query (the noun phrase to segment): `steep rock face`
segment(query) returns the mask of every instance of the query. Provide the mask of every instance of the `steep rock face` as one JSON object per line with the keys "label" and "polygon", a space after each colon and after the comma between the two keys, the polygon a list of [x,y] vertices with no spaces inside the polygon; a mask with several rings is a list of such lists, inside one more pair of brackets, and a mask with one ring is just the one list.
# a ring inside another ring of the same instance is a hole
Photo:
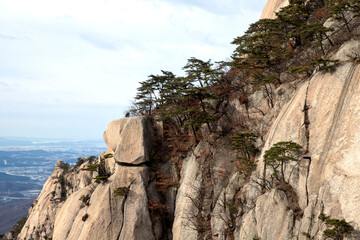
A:
{"label": "steep rock face", "polygon": [[146,119],[147,118],[134,117],[136,118],[128,118],[118,119],[113,121],[109,123],[105,132],[104,133],[104,140],[108,147],[107,153],[114,153],[115,162],[119,163],[140,164],[149,161],[149,152],[151,148],[151,135],[150,131],[151,127]]}
{"label": "steep rock face", "polygon": [[[109,179],[109,184],[100,184],[96,186],[90,186],[79,191],[71,195],[60,210],[55,220],[53,239],[141,239],[136,237],[144,235],[151,239],[151,223],[147,209],[147,200],[145,188],[147,169],[143,167],[137,167],[133,169],[129,167],[119,167],[113,175]],[[114,189],[121,186],[129,186],[129,194],[126,196],[115,196]],[[88,206],[82,203],[81,196],[91,195]],[[141,226],[141,232],[135,230]],[[89,216],[84,221],[84,215]]]}
{"label": "steep rock face", "polygon": [[274,14],[280,10],[280,8],[284,7],[289,4],[289,1],[287,0],[268,0],[262,12],[260,19],[264,19],[269,18],[271,19],[276,17],[276,14]]}
{"label": "steep rock face", "polygon": [[[270,231],[282,233],[270,237],[269,232],[263,230],[263,217],[253,213],[269,211],[267,205],[271,203],[272,199],[264,200],[257,186],[249,184],[248,196],[256,200],[255,207],[243,216],[240,221],[241,229],[237,239],[253,239],[245,233],[252,229],[257,229],[254,233],[263,239],[307,239],[301,232],[307,233],[315,239],[321,239],[322,232],[326,227],[317,217],[322,212],[332,218],[344,219],[358,230],[360,226],[359,212],[360,208],[360,196],[359,189],[360,169],[359,147],[360,141],[360,129],[358,124],[353,123],[360,123],[360,65],[349,62],[342,62],[334,73],[317,73],[307,82],[302,85],[291,100],[284,107],[270,129],[267,140],[263,149],[266,150],[279,141],[295,141],[306,147],[308,139],[310,158],[302,160],[298,166],[290,166],[286,174],[287,179],[294,188],[299,198],[299,204],[304,213],[301,219],[289,221],[294,223],[294,227],[287,224],[279,224]],[[352,41],[345,44],[334,56],[345,61],[355,48],[359,52],[358,41]],[[286,219],[289,214],[294,219],[294,213],[289,209],[282,213],[283,207],[275,207],[279,210],[273,216],[266,219]],[[307,116],[309,123],[309,137],[306,136],[304,106],[307,105]],[[257,173],[253,175],[254,178],[263,172],[262,156],[260,158]],[[286,196],[276,201],[285,204],[288,200]],[[281,238],[277,236],[289,236]]]}
{"label": "steep rock face", "polygon": [[[205,185],[204,178],[205,161],[201,158],[209,147],[205,142],[200,142],[195,151],[183,163],[180,184],[176,200],[175,218],[173,227],[174,239],[196,239],[210,237],[205,231],[211,232],[212,239],[242,239],[251,240],[255,237],[268,240],[283,239],[323,239],[323,232],[327,226],[317,218],[322,213],[333,218],[344,219],[357,229],[349,239],[358,239],[360,203],[359,183],[360,175],[360,160],[359,156],[360,134],[360,111],[360,65],[352,62],[353,56],[360,53],[359,41],[353,40],[343,44],[332,58],[341,60],[334,73],[315,72],[313,76],[306,81],[293,86],[287,85],[276,90],[276,106],[262,117],[267,119],[267,123],[272,123],[257,161],[258,165],[249,182],[245,183],[244,178],[237,171],[227,177],[225,181],[212,181],[212,190],[210,207],[211,223],[209,227],[206,223],[206,192],[202,192],[202,205],[198,202],[200,197],[199,190]],[[259,186],[259,177],[264,173],[263,154],[274,144],[281,141],[294,141],[308,149],[309,153],[297,164],[288,164],[286,171],[286,179],[294,190],[277,187],[263,193]],[[218,149],[210,146],[212,155],[211,164],[212,177],[216,176],[214,169],[227,175],[226,162],[231,162],[232,156],[226,157],[226,150],[217,155]],[[265,99],[256,93],[250,97],[254,105],[266,112],[267,105]],[[247,112],[256,124],[259,112]],[[234,214],[230,207],[240,201]],[[265,123],[258,122],[257,128],[266,128]],[[246,112],[241,106],[233,105],[241,112]],[[200,227],[198,222],[204,221]],[[204,213],[199,217],[199,211]],[[233,224],[236,217],[236,227]]]}
{"label": "steep rock face", "polygon": [[199,169],[199,164],[196,158],[196,152],[198,152],[201,147],[200,145],[195,153],[185,160],[181,175],[181,184],[178,190],[176,199],[175,212],[175,218],[173,228],[173,235],[174,239],[197,239],[198,234],[194,222],[196,222],[195,216],[196,216],[198,209],[192,204],[192,200],[198,198],[198,194],[197,189],[200,187],[202,175]]}
{"label": "steep rock face", "polygon": [[64,199],[74,191],[86,187],[91,181],[91,175],[87,172],[79,172],[70,176],[65,176],[64,169],[60,168],[62,161],[59,161],[55,166],[55,170],[44,185],[39,197],[35,200],[33,205],[29,210],[29,217],[18,237],[20,239],[44,239],[51,238],[54,228],[55,217],[57,213],[64,204]]}
{"label": "steep rock face", "polygon": [[[152,146],[148,144],[151,140],[150,133],[150,120],[142,117],[135,117],[112,121],[108,126],[104,136],[108,149],[105,153],[101,154],[98,161],[106,161],[107,169],[111,175],[106,182],[97,183],[91,178],[98,174],[73,168],[67,172],[57,166],[54,172],[45,185],[35,205],[30,211],[29,217],[18,239],[46,239],[50,238],[58,240],[71,239],[77,240],[82,239],[154,239],[148,207],[147,188],[149,176],[148,167],[137,165],[148,161]],[[66,195],[61,195],[62,189],[58,187],[59,179],[63,179],[68,188]],[[120,187],[125,188],[125,193],[115,194],[115,189]],[[84,163],[79,169],[89,166],[89,163]],[[125,163],[127,165],[120,165],[116,162]],[[109,153],[115,155],[115,159]],[[104,155],[108,155],[105,160]],[[118,150],[122,149],[123,153]]]}

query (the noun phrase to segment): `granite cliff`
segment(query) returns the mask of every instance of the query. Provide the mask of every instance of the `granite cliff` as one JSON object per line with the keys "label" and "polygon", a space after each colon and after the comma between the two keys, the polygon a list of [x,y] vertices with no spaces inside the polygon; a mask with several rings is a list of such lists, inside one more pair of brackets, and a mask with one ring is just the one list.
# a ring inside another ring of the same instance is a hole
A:
{"label": "granite cliff", "polygon": [[[225,114],[211,126],[212,132],[205,125],[200,129],[201,137],[198,141],[189,141],[192,133],[182,132],[184,139],[174,143],[171,134],[162,122],[156,122],[153,118],[140,116],[120,119],[110,122],[104,134],[107,150],[96,159],[87,159],[71,168],[64,168],[63,163],[58,162],[52,175],[45,184],[41,193],[30,210],[28,219],[17,239],[52,239],[56,240],[99,239],[172,239],[176,240],[209,239],[279,240],[284,239],[325,239],[331,224],[325,224],[325,219],[345,220],[354,230],[343,239],[360,239],[360,124],[360,40],[356,36],[340,43],[338,47],[324,46],[331,50],[328,54],[331,60],[336,60],[336,67],[330,71],[321,71],[318,67],[309,76],[281,74],[283,84],[273,87],[272,104],[261,89],[254,89],[244,105],[235,92],[223,108]],[[231,136],[226,136],[235,123],[245,123],[250,131],[259,133],[255,144],[260,151],[254,156],[255,168],[247,175],[238,170],[235,151],[231,146]],[[274,186],[271,172],[264,163],[264,155],[275,143],[289,141],[299,143],[304,150],[299,157],[299,161],[287,163],[284,172],[284,181]],[[261,18],[273,18],[280,7],[286,5],[287,1],[268,0]],[[359,36],[358,17],[348,14],[349,21],[353,28],[352,35]],[[338,29],[331,37],[336,37],[344,26],[332,19],[323,24]]]}
{"label": "granite cliff", "polygon": [[275,17],[275,13],[279,11],[281,7],[283,7],[289,4],[289,1],[287,0],[270,0],[269,2],[268,0],[263,10],[260,18],[263,19],[269,18],[273,18]]}

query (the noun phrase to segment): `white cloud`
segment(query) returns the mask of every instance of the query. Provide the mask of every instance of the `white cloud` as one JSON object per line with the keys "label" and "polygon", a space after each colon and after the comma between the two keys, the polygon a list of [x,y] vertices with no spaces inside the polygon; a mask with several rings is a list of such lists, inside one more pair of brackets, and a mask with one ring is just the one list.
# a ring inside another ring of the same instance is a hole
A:
{"label": "white cloud", "polygon": [[[99,104],[112,107],[120,118],[122,113],[121,106],[127,105],[136,92],[138,82],[146,79],[148,75],[158,73],[162,70],[169,70],[182,75],[181,67],[185,65],[188,58],[193,57],[204,59],[223,60],[229,57],[233,49],[229,42],[247,29],[248,25],[259,17],[266,0],[256,0],[249,3],[231,0],[190,1],[160,0],[110,0],[106,1],[94,0],[51,0],[11,0],[0,0],[0,94],[0,103],[11,105],[26,117],[24,110],[30,108],[20,106],[51,106],[55,108],[62,104],[89,106]],[[39,117],[46,120],[46,110],[37,109]],[[95,117],[99,108],[87,109],[87,116],[92,112]],[[65,120],[70,118],[71,111],[62,113]],[[1,113],[0,120],[5,121],[8,116]]]}

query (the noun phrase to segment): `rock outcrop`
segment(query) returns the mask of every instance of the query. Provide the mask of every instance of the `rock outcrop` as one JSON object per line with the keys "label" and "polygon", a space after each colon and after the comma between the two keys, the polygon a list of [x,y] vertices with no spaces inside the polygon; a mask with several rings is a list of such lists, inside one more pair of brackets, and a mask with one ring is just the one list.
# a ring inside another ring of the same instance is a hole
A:
{"label": "rock outcrop", "polygon": [[34,202],[32,206],[29,210],[29,216],[27,221],[18,237],[20,239],[45,239],[50,238],[53,234],[55,218],[56,215],[63,205],[65,197],[80,189],[81,189],[89,185],[92,179],[90,173],[86,172],[78,172],[70,176],[65,174],[65,170],[61,168],[62,161],[58,161],[55,165],[55,170],[46,182],[38,198]]}
{"label": "rock outcrop", "polygon": [[[108,126],[103,136],[108,148],[106,152],[99,156],[99,162],[107,155],[112,154],[105,160],[112,166],[107,169],[111,175],[104,183],[97,183],[92,180],[97,174],[80,170],[90,166],[89,162],[85,163],[78,167],[67,170],[61,168],[61,162],[57,163],[54,172],[44,186],[42,192],[29,212],[29,217],[18,239],[51,239],[58,240],[71,239],[75,240],[86,239],[154,239],[148,208],[147,188],[149,179],[148,166],[137,166],[148,161],[151,150],[151,128],[151,120],[141,117],[113,120]],[[117,188],[124,188],[120,194],[115,193]]]}
{"label": "rock outcrop", "polygon": [[260,19],[264,19],[268,18],[272,19],[276,17],[276,15],[275,13],[279,11],[282,7],[284,7],[289,4],[289,0],[268,0],[262,12]]}
{"label": "rock outcrop", "polygon": [[107,153],[113,153],[116,162],[121,164],[122,163],[135,165],[144,163],[149,161],[149,157],[151,149],[151,126],[149,125],[149,121],[144,118],[136,117],[134,118],[128,118],[118,119],[113,121],[109,123],[105,132],[104,133],[104,140],[108,147]]}

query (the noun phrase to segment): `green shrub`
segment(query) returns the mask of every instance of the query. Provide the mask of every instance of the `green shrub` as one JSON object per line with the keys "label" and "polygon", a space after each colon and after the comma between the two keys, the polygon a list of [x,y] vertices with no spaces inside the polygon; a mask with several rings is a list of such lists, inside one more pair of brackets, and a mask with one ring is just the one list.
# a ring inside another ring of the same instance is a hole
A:
{"label": "green shrub", "polygon": [[104,156],[105,159],[110,158],[112,158],[114,155],[111,153],[109,153],[105,155]]}
{"label": "green shrub", "polygon": [[226,203],[227,208],[228,208],[230,213],[234,215],[235,214],[238,212],[238,208],[234,205],[230,203]]}
{"label": "green shrub", "polygon": [[62,161],[60,161],[59,168],[63,169],[64,171],[68,171],[70,167],[69,163],[65,163]]}
{"label": "green shrub", "polygon": [[88,160],[91,161],[96,160],[98,158],[96,156],[92,155],[89,157],[88,156]]}
{"label": "green shrub", "polygon": [[86,167],[87,168],[80,169],[84,171],[96,172],[99,174],[94,178],[96,183],[105,182],[106,182],[109,176],[110,176],[109,172],[108,174],[105,167],[105,159],[102,159],[100,162],[100,164],[91,164]]}
{"label": "green shrub", "polygon": [[85,161],[85,159],[83,158],[78,158],[77,161],[77,163],[73,166],[77,167],[81,166]]}
{"label": "green shrub", "polygon": [[335,71],[338,64],[339,60],[333,60],[321,58],[320,58],[310,62],[315,65],[320,68],[319,69],[320,71],[329,72],[331,73]]}
{"label": "green shrub", "polygon": [[336,240],[340,240],[344,239],[344,237],[349,235],[354,229],[351,225],[344,220],[334,219],[327,219],[325,222],[325,224],[330,228],[323,231],[325,232],[323,232],[326,237],[329,238]]}
{"label": "green shrub", "polygon": [[93,172],[98,170],[99,164],[91,164],[86,167],[81,169],[83,171],[88,171]]}
{"label": "green shrub", "polygon": [[99,175],[95,177],[95,181],[96,183],[107,182],[109,176],[105,175]]}
{"label": "green shrub", "polygon": [[338,240],[343,240],[345,236],[346,237],[350,235],[354,230],[354,228],[347,222],[343,219],[343,220],[336,219],[334,218],[332,219],[327,216],[324,213],[320,213],[319,217],[318,218],[322,221],[326,223],[327,229],[324,230],[323,233],[326,239],[331,238],[329,239]]}
{"label": "green shrub", "polygon": [[129,191],[129,187],[123,186],[122,187],[118,187],[114,189],[114,194],[117,196],[122,196],[126,197],[128,195]]}
{"label": "green shrub", "polygon": [[293,67],[289,68],[289,70],[287,71],[298,73],[307,73],[309,70],[309,68],[305,66],[297,66]]}

